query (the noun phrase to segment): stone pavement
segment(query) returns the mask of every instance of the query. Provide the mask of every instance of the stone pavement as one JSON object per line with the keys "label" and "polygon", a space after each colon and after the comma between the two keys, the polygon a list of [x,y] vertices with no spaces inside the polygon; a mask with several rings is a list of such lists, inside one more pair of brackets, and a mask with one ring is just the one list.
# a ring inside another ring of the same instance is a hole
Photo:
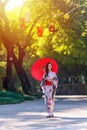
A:
{"label": "stone pavement", "polygon": [[87,96],[57,96],[55,100],[55,108],[54,113],[55,117],[53,118],[46,118],[47,113],[46,112],[45,110],[44,99],[40,99],[33,101],[28,101],[18,104],[4,105],[0,105],[0,130],[87,130]]}

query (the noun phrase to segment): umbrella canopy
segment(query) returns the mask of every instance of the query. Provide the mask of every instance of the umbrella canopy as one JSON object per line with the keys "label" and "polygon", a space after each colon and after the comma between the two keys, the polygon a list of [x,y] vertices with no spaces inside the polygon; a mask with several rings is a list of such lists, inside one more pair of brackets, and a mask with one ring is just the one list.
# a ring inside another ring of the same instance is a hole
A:
{"label": "umbrella canopy", "polygon": [[34,79],[41,81],[42,79],[43,74],[45,71],[45,67],[48,62],[50,62],[52,65],[52,69],[56,74],[58,71],[58,65],[56,61],[50,58],[42,58],[38,60],[32,65],[31,70],[31,74]]}

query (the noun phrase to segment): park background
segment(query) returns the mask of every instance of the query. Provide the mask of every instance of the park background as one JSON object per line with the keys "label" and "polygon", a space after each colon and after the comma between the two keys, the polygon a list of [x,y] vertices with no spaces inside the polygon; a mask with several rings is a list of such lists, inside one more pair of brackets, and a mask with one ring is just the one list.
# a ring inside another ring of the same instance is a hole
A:
{"label": "park background", "polygon": [[40,85],[40,82],[35,80],[31,75],[31,67],[35,61],[41,58],[48,57],[52,58],[58,62],[59,68],[58,74],[59,82],[59,86],[56,94],[63,95],[87,95],[87,0],[30,0],[18,0],[16,3],[16,0],[0,0],[0,91],[3,92],[7,91],[29,95],[36,93],[38,93],[38,89]]}

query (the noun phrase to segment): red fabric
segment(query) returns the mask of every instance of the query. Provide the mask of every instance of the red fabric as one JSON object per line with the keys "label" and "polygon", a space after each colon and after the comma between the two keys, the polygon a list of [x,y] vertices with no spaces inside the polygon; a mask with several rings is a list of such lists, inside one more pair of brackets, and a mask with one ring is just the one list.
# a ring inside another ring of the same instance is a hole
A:
{"label": "red fabric", "polygon": [[50,81],[46,81],[45,85],[52,85],[52,82]]}
{"label": "red fabric", "polygon": [[34,79],[41,81],[42,79],[43,74],[45,71],[45,67],[48,62],[50,62],[52,64],[52,68],[55,73],[59,72],[58,71],[58,65],[56,61],[50,58],[42,58],[38,60],[32,65],[31,70],[31,74]]}

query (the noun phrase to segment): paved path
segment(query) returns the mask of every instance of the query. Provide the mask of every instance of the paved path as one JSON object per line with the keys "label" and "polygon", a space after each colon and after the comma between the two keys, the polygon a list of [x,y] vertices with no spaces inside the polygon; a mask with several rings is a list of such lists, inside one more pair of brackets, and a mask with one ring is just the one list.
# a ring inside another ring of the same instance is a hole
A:
{"label": "paved path", "polygon": [[46,118],[47,113],[45,111],[44,101],[43,98],[39,100],[33,101],[27,101],[19,104],[7,105],[0,105],[0,130],[87,130],[87,96],[57,96],[55,102],[55,118]]}

